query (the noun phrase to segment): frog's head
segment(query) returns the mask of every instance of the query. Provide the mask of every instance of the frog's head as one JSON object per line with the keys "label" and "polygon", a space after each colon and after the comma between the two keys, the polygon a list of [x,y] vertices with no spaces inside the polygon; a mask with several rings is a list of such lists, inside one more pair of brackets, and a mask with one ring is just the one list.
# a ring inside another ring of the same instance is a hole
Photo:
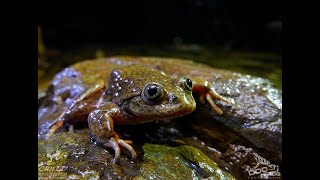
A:
{"label": "frog's head", "polygon": [[162,84],[153,82],[149,82],[145,84],[141,91],[140,96],[137,96],[132,99],[131,100],[128,106],[128,110],[132,113],[136,115],[141,122],[151,121],[158,120],[169,120],[181,116],[188,114],[194,111],[196,107],[196,103],[192,95],[192,80],[185,78],[178,79],[171,79],[167,81]]}

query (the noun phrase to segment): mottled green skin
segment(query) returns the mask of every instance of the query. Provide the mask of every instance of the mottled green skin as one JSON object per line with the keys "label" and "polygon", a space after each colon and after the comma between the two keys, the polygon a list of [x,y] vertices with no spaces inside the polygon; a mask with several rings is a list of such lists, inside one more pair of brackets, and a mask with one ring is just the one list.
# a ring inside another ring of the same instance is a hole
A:
{"label": "mottled green skin", "polygon": [[[139,65],[130,65],[112,71],[106,95],[106,102],[112,102],[119,105],[126,114],[131,114],[130,120],[126,121],[125,124],[138,124],[154,120],[168,120],[193,112],[196,107],[196,103],[192,95],[192,91],[185,90],[179,78],[172,78],[159,71],[152,69],[152,68]],[[141,96],[142,89],[149,83],[156,83],[162,86],[164,99],[151,105],[146,103]],[[172,95],[177,98],[172,99]]]}
{"label": "mottled green skin", "polygon": [[[188,114],[194,111],[197,105],[191,93],[195,93],[204,97],[213,89],[213,84],[207,81],[207,76],[215,76],[211,72],[209,67],[201,64],[197,64],[191,61],[186,61],[174,59],[170,59],[162,60],[158,58],[129,57],[123,56],[93,60],[89,60],[77,63],[62,71],[56,75],[52,83],[54,91],[51,99],[59,99],[67,94],[68,102],[77,101],[77,105],[71,107],[64,117],[65,122],[73,124],[86,121],[89,113],[98,108],[103,111],[114,110],[108,114],[114,119],[112,123],[121,125],[138,124],[159,120],[166,121]],[[161,101],[151,105],[144,102],[141,97],[141,91],[146,85],[151,82],[159,84],[164,90],[164,97]],[[192,91],[187,91],[181,83],[181,77],[188,78],[192,80],[193,87]],[[79,87],[83,89],[82,91],[74,87]],[[65,104],[70,107],[71,104]],[[118,108],[114,109],[116,105]]]}

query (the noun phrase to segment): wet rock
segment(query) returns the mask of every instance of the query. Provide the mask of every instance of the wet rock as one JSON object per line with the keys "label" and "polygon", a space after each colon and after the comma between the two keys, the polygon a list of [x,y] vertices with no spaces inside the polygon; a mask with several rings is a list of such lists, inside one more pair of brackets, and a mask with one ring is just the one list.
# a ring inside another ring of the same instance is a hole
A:
{"label": "wet rock", "polygon": [[215,162],[214,162],[202,152],[195,148],[194,147],[185,145],[177,147],[171,147],[162,145],[148,144],[143,145],[144,154],[143,161],[145,162],[141,165],[142,174],[133,179],[202,179],[206,178],[211,179],[234,179],[230,174],[219,168]]}
{"label": "wet rock", "polygon": [[[39,156],[44,164],[38,167],[47,166],[55,160],[52,155],[62,153],[63,157],[55,161],[61,162],[58,166],[67,166],[65,172],[76,177],[94,176],[97,174],[107,180],[110,176],[114,179],[129,178],[144,178],[144,173],[155,172],[152,176],[157,176],[158,170],[148,169],[152,164],[145,167],[145,163],[153,163],[156,149],[144,143],[162,144],[167,146],[160,146],[175,154],[182,166],[183,160],[190,162],[187,167],[180,167],[180,171],[194,169],[193,174],[184,173],[190,177],[205,177],[216,176],[209,172],[194,159],[182,153],[181,149],[169,147],[183,144],[195,147],[203,152],[223,169],[229,172],[239,180],[248,176],[247,167],[253,167],[255,162],[254,153],[269,160],[271,164],[281,165],[282,159],[282,92],[274,87],[268,80],[214,68],[184,60],[164,58],[136,57],[116,57],[83,62],[62,71],[55,77],[45,97],[41,96],[39,102],[38,116]],[[89,140],[90,135],[86,127],[78,130],[74,133],[67,133],[63,130],[47,140],[45,135],[51,122],[60,115],[76,97],[87,88],[87,85],[99,78],[107,79],[108,74],[117,65],[140,64],[152,66],[174,76],[202,77],[213,84],[218,93],[230,99],[235,104],[229,105],[216,100],[217,105],[225,112],[222,116],[216,114],[208,104],[198,104],[195,113],[179,118],[167,125],[158,124],[155,122],[148,124],[125,127],[116,127],[117,131],[124,135],[125,139],[132,139],[140,157],[137,162],[133,162],[125,156],[121,156],[119,164],[112,164],[113,152],[102,149]],[[71,152],[77,152],[76,145],[85,149],[85,153],[77,156]],[[162,167],[171,169],[166,164],[158,163]],[[73,146],[64,143],[73,142]],[[59,152],[52,150],[59,147]],[[166,158],[163,153],[159,157]],[[161,172],[171,177],[169,173]]]}
{"label": "wet rock", "polygon": [[43,139],[39,139],[38,144],[38,161],[39,177],[45,178],[54,176],[58,179],[59,178],[66,179],[67,177],[71,178],[81,178],[88,179],[92,178],[113,179],[123,179],[123,177],[129,178],[138,174],[139,172],[139,167],[140,163],[134,163],[123,156],[118,164],[112,163],[114,157],[113,153],[106,150],[90,142],[90,137],[89,132],[86,128],[85,130],[80,130],[73,133],[61,132],[53,135],[49,138],[45,140]]}
{"label": "wet rock", "polygon": [[40,139],[38,145],[38,160],[39,178],[64,179],[100,179],[148,179],[152,178],[157,179],[200,179],[204,178],[225,179],[234,179],[230,174],[221,169],[208,157],[196,148],[189,146],[170,147],[165,145],[145,144],[142,146],[143,150],[143,157],[135,162],[124,156],[121,157],[119,163],[111,163],[114,156],[112,152],[104,149],[89,141],[89,130],[79,130],[74,133],[60,132],[52,136],[46,140]]}
{"label": "wet rock", "polygon": [[264,154],[266,157],[279,164],[282,162],[282,92],[274,88],[268,80],[260,78],[235,74],[235,78],[227,84],[221,86],[228,91],[223,94],[228,94],[235,99],[235,105],[228,108],[223,107],[225,114],[224,116],[214,116],[217,121],[222,123],[237,133],[238,136],[249,141],[252,145],[251,146],[257,151]]}

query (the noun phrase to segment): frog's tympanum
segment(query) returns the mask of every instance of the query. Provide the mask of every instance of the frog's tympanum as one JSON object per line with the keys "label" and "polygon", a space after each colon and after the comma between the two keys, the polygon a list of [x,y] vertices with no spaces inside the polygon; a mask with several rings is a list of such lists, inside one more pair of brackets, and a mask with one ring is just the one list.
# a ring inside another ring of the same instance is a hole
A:
{"label": "frog's tympanum", "polygon": [[196,103],[192,93],[198,93],[202,104],[206,99],[218,114],[224,113],[215,103],[214,98],[230,104],[228,100],[218,94],[214,89],[212,84],[203,79],[195,77],[190,78],[186,77],[170,76],[155,68],[138,65],[129,65],[116,67],[105,80],[99,80],[95,82],[83,93],[78,96],[66,111],[65,111],[51,124],[50,135],[65,124],[75,124],[80,121],[87,122],[90,130],[97,143],[104,147],[112,148],[115,152],[114,162],[118,161],[121,153],[121,147],[126,149],[130,152],[133,159],[138,155],[132,147],[132,141],[121,139],[119,134],[114,131],[114,125],[135,125],[158,120],[163,121],[167,121],[193,112],[196,107]]}

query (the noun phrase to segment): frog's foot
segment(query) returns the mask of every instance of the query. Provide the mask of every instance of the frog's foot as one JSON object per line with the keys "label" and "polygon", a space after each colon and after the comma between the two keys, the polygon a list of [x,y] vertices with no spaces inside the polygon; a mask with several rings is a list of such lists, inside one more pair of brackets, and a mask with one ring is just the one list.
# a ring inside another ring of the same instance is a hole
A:
{"label": "frog's foot", "polygon": [[121,151],[126,150],[125,152],[129,151],[129,152],[134,160],[137,156],[137,154],[133,148],[130,144],[132,144],[132,141],[126,140],[121,139],[119,134],[114,131],[114,120],[121,120],[121,118],[123,118],[119,108],[116,104],[110,103],[93,110],[89,115],[88,120],[89,129],[94,136],[96,140],[96,142],[102,146],[103,147],[107,147],[112,148],[115,152],[115,157],[113,161],[113,162],[117,162],[119,160],[121,153]]}
{"label": "frog's foot", "polygon": [[64,120],[61,120],[57,119],[49,125],[49,129],[50,128],[47,134],[47,137],[49,137],[53,134],[64,125]]}
{"label": "frog's foot", "polygon": [[103,146],[111,148],[115,151],[115,158],[113,160],[114,163],[118,161],[121,155],[121,149],[120,147],[127,149],[130,152],[132,160],[136,159],[137,155],[137,154],[133,148],[130,144],[132,144],[132,141],[128,140],[124,140],[119,138],[118,136],[113,136],[115,137],[111,137],[107,142],[103,144]]}
{"label": "frog's foot", "polygon": [[205,99],[207,100],[212,107],[218,114],[222,115],[223,113],[223,112],[215,103],[213,99],[217,99],[229,104],[231,104],[231,102],[217,93],[213,88],[211,88],[206,92],[201,94],[199,98],[200,103],[205,103]]}

